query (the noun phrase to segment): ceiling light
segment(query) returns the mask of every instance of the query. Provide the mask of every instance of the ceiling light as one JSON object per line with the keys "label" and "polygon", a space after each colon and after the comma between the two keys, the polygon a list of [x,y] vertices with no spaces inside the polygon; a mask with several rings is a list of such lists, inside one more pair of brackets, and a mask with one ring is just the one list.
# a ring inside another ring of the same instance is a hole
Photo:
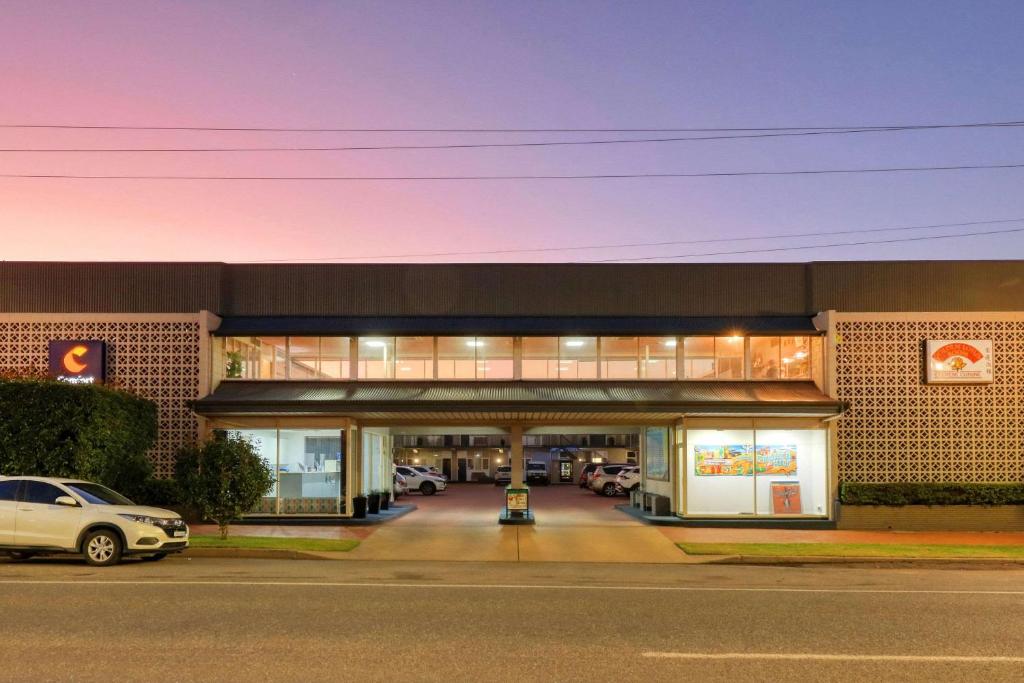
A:
{"label": "ceiling light", "polygon": [[675,339],[670,339],[663,342],[666,347],[668,347],[672,348],[677,346],[677,340]]}
{"label": "ceiling light", "polygon": [[485,342],[481,340],[475,339],[471,339],[466,342],[466,345],[472,347],[478,347],[485,346]]}
{"label": "ceiling light", "polygon": [[570,339],[565,342],[565,346],[576,348],[584,346],[585,342],[582,340],[574,339]]}
{"label": "ceiling light", "polygon": [[412,370],[412,368],[407,366],[404,366],[399,369],[402,371],[408,372]]}
{"label": "ceiling light", "polygon": [[786,357],[787,358],[783,358],[782,361],[784,364],[788,364],[793,362],[793,360],[792,358]]}
{"label": "ceiling light", "polygon": [[805,351],[798,351],[793,355],[797,358],[805,358],[807,354]]}
{"label": "ceiling light", "polygon": [[386,346],[386,342],[379,340],[370,339],[365,341],[366,346],[378,348]]}

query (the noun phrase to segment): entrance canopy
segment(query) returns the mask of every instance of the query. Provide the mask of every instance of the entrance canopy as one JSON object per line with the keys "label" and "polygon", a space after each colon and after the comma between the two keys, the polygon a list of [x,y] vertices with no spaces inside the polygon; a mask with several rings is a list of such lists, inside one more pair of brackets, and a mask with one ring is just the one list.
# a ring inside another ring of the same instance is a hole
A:
{"label": "entrance canopy", "polygon": [[478,421],[527,421],[564,420],[627,422],[672,420],[684,415],[767,415],[825,417],[842,413],[843,404],[825,395],[810,381],[725,382],[639,382],[635,381],[567,382],[438,382],[359,381],[355,382],[251,381],[223,381],[212,394],[193,403],[197,413],[209,417],[239,415],[342,415],[364,420],[473,422]]}

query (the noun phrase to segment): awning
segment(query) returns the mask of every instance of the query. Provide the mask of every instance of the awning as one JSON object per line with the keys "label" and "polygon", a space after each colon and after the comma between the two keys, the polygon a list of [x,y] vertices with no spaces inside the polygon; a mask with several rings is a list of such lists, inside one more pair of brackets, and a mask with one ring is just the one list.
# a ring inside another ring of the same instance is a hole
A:
{"label": "awning", "polygon": [[515,381],[449,382],[368,381],[346,382],[271,381],[230,380],[222,382],[212,394],[193,403],[196,412],[205,416],[248,415],[342,415],[366,419],[437,420],[506,420],[585,419],[626,420],[635,418],[669,420],[685,414],[830,416],[841,413],[844,404],[825,395],[810,381],[723,382],[592,381],[588,382]]}
{"label": "awning", "polygon": [[819,334],[809,316],[712,317],[650,317],[636,316],[594,317],[488,317],[466,316],[316,317],[290,316],[260,316],[256,317],[225,317],[214,334],[218,336],[292,336],[420,335],[513,336],[532,335],[599,335],[776,334]]}

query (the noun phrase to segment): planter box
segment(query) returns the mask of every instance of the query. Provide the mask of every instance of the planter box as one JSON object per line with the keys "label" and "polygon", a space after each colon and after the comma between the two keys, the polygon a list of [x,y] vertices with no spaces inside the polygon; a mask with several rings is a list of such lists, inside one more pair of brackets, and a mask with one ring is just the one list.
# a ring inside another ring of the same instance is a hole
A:
{"label": "planter box", "polygon": [[840,505],[837,528],[843,529],[926,531],[1024,531],[1024,505],[975,506],[969,505],[930,506],[924,505],[890,506],[858,505]]}

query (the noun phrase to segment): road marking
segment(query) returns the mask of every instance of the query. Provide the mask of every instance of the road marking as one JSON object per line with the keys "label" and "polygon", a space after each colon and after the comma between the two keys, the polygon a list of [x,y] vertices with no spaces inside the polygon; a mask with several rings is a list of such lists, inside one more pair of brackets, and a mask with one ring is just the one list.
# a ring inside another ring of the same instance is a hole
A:
{"label": "road marking", "polygon": [[367,582],[295,581],[277,580],[246,581],[169,579],[129,580],[65,579],[58,580],[29,579],[0,579],[0,585],[113,585],[136,586],[195,586],[266,587],[363,588],[406,588],[473,589],[492,590],[496,589],[519,590],[592,590],[596,588],[609,591],[690,592],[723,592],[849,594],[910,594],[1024,596],[1024,590],[1007,590],[881,589],[848,589],[763,587],[635,586],[581,584],[569,585],[535,584],[486,584]]}
{"label": "road marking", "polygon": [[935,656],[909,655],[855,654],[799,653],[708,653],[686,652],[642,652],[642,656],[648,658],[694,660],[733,660],[740,659],[763,660],[786,660],[839,661],[843,662],[852,661],[904,662],[929,663],[1024,663],[1024,657],[1008,656]]}

